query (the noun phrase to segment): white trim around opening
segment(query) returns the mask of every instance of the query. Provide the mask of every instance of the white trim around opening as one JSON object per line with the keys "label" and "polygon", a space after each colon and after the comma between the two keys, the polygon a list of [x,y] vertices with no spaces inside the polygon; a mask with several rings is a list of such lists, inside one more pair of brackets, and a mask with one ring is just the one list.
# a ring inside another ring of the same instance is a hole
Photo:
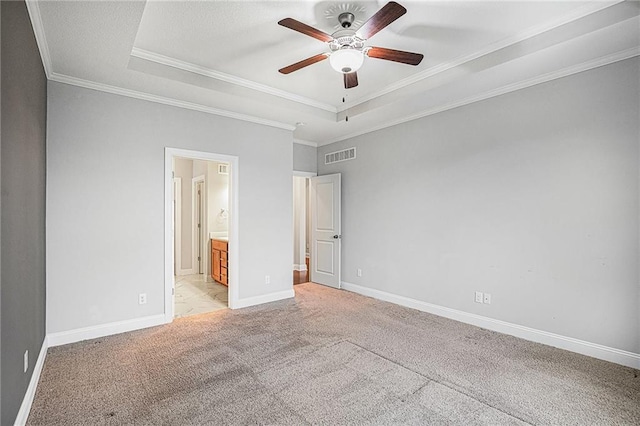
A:
{"label": "white trim around opening", "polygon": [[173,224],[174,240],[174,266],[176,275],[184,275],[182,268],[182,255],[181,245],[182,238],[181,231],[181,212],[182,208],[181,193],[182,178],[178,177],[173,177],[174,190],[173,188],[174,206],[173,210],[174,218]]}
{"label": "white trim around opening", "polygon": [[239,185],[239,158],[235,156],[198,151],[188,150],[166,147],[165,152],[165,228],[164,232],[165,240],[165,305],[164,314],[166,323],[172,322],[174,314],[173,296],[174,278],[174,242],[172,224],[173,203],[172,199],[173,185],[172,167],[174,158],[178,157],[196,160],[213,161],[230,163],[229,188],[229,243],[228,247],[229,255],[229,308],[234,309],[241,307],[239,303],[239,232],[238,213]]}
{"label": "white trim around opening", "polygon": [[293,176],[304,177],[308,178],[317,176],[317,174],[316,172],[312,172],[300,171],[294,170],[293,172]]}

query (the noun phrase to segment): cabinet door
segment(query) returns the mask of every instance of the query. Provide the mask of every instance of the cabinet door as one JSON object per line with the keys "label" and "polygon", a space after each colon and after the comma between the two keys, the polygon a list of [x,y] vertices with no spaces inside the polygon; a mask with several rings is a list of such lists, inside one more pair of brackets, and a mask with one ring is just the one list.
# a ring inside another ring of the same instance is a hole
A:
{"label": "cabinet door", "polygon": [[215,280],[215,271],[214,273],[215,267],[215,254],[214,256],[215,249],[214,251],[213,246],[211,243],[210,259],[210,263],[211,267],[210,272],[211,277]]}
{"label": "cabinet door", "polygon": [[215,249],[212,251],[213,255],[213,260],[212,275],[215,281],[220,281],[221,265],[221,252]]}

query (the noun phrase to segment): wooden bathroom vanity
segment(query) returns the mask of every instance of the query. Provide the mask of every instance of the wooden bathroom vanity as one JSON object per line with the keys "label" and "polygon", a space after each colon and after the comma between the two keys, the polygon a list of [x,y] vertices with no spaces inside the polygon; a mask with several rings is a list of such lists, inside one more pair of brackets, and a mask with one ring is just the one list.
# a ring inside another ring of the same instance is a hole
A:
{"label": "wooden bathroom vanity", "polygon": [[228,241],[221,239],[211,239],[211,275],[214,280],[228,287],[228,271],[227,267],[228,257]]}

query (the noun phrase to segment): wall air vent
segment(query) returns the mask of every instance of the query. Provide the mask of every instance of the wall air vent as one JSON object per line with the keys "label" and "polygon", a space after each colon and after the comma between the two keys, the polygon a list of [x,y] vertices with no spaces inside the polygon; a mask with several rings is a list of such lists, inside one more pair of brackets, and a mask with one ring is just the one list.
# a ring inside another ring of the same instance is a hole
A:
{"label": "wall air vent", "polygon": [[352,160],[356,158],[356,149],[357,148],[354,147],[343,150],[329,153],[325,154],[325,165],[331,164],[348,160]]}
{"label": "wall air vent", "polygon": [[218,163],[218,174],[227,175],[229,174],[229,164]]}

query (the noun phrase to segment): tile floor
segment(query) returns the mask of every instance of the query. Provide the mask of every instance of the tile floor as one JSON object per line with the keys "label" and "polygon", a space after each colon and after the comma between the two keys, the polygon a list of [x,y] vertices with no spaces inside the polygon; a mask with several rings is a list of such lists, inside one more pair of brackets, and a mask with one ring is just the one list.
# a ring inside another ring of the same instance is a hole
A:
{"label": "tile floor", "polygon": [[206,282],[204,274],[175,276],[175,317],[182,317],[228,308],[228,288],[221,284],[214,282]]}

